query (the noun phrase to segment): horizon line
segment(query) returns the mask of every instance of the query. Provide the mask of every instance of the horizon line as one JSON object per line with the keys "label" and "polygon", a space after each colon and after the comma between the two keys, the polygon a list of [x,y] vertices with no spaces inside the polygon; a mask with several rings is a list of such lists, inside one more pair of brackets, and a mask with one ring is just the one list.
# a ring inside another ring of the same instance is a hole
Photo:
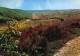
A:
{"label": "horizon line", "polygon": [[[30,11],[40,11],[47,10],[45,11],[49,10],[51,11],[52,10],[52,11],[59,10],[80,10],[79,8],[73,8],[71,9],[45,9],[37,10],[31,9]],[[21,10],[28,11],[30,10],[24,9],[19,9],[13,8],[15,9],[11,8],[5,7],[0,6],[0,7],[10,9],[17,10]]]}

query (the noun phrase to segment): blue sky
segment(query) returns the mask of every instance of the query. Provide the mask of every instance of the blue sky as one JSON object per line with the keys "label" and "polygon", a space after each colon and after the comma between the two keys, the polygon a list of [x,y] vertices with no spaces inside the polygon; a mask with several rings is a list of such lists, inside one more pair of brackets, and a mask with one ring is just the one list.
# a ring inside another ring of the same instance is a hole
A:
{"label": "blue sky", "polygon": [[14,9],[18,9],[29,10],[55,10],[68,9],[80,9],[80,0],[0,0],[0,5],[1,7],[5,7]]}

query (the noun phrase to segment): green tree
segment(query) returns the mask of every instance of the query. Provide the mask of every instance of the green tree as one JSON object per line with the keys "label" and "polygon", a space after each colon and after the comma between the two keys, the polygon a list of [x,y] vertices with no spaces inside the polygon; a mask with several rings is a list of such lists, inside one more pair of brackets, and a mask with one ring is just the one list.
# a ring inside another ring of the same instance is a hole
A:
{"label": "green tree", "polygon": [[27,56],[27,54],[25,52],[21,53],[20,54],[19,49],[18,42],[19,44],[18,36],[18,32],[14,29],[9,29],[7,30],[0,35],[0,54],[3,53],[5,53],[2,55],[6,56],[4,55],[11,56]]}

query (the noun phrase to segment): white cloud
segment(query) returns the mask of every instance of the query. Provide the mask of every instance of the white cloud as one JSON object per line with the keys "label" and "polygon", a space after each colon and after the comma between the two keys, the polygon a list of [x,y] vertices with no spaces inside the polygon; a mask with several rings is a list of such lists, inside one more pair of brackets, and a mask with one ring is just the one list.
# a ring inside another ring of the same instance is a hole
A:
{"label": "white cloud", "polygon": [[0,0],[0,6],[11,8],[20,8],[21,4],[22,6],[23,0]]}
{"label": "white cloud", "polygon": [[80,0],[70,0],[70,2],[69,6],[74,9],[80,9]]}
{"label": "white cloud", "polygon": [[80,9],[80,0],[46,0],[45,7],[47,9],[52,9],[50,10],[57,9]]}
{"label": "white cloud", "polygon": [[[32,6],[30,5],[33,10],[39,10],[52,9],[50,10],[57,9],[73,9],[71,8],[76,9],[80,9],[80,0],[45,0],[44,4],[40,3],[42,2],[36,3],[34,0],[34,4]],[[25,6],[21,4],[25,1],[23,0],[0,0],[0,6],[11,8],[21,8],[22,5],[23,7]],[[29,2],[24,2],[27,3]]]}
{"label": "white cloud", "polygon": [[40,5],[39,4],[36,10],[43,10],[42,6]]}
{"label": "white cloud", "polygon": [[59,9],[63,8],[61,9],[65,8],[66,4],[68,1],[69,0],[46,0],[46,5],[45,3],[46,7],[44,8],[52,10],[55,9],[53,10],[57,9]]}
{"label": "white cloud", "polygon": [[32,10],[43,10],[45,8],[42,8],[42,5],[38,4],[39,5],[34,5]]}

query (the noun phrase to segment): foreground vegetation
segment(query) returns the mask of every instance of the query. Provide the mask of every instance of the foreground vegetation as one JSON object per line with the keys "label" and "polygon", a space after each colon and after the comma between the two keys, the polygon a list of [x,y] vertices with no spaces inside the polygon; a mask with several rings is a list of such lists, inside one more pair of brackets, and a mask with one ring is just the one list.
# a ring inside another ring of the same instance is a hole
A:
{"label": "foreground vegetation", "polygon": [[[0,32],[0,55],[13,56],[52,56],[53,54],[54,53],[58,51],[58,49],[62,47],[68,40],[73,39],[72,36],[70,39],[70,35],[75,35],[73,34],[78,35],[80,35],[79,33],[80,31],[79,31],[80,29],[78,23],[79,23],[79,19],[74,20],[74,19],[66,21],[65,20],[63,21],[56,19],[52,19],[54,20],[46,20],[42,21],[44,20],[39,20],[36,22],[37,21],[28,20],[24,20],[18,21],[14,20],[12,21],[8,21],[6,25],[7,28],[3,29],[4,30]],[[68,22],[69,24],[66,23]],[[37,23],[38,22],[40,23]],[[61,23],[63,24],[60,24]]]}
{"label": "foreground vegetation", "polygon": [[[62,13],[61,11],[59,12],[61,13],[57,12],[55,13],[59,13],[58,15],[56,15],[52,18],[44,19],[44,16],[41,21],[41,19],[32,19],[31,16],[32,12],[28,12],[30,11],[26,12],[21,10],[16,10],[5,8],[0,8],[0,55],[5,56],[51,56],[55,53],[58,52],[59,49],[68,41],[74,38],[69,36],[80,36],[80,20],[79,15],[77,10],[77,13],[74,12],[76,11],[70,11],[72,12],[68,11],[67,13]],[[39,14],[41,11],[40,12],[37,11]],[[44,11],[43,14],[45,13]],[[51,10],[50,12],[52,12]],[[75,17],[76,15],[76,19]]]}

